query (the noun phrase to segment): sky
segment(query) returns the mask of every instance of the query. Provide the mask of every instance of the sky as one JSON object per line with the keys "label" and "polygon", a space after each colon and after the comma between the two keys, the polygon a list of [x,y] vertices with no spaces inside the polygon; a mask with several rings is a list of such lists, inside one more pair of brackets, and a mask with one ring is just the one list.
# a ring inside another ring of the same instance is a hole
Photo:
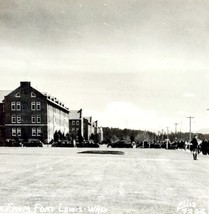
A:
{"label": "sky", "polygon": [[73,110],[82,108],[85,116],[92,116],[94,120],[98,120],[100,126],[148,130],[158,132],[168,128],[169,132],[180,131],[189,132],[189,116],[192,116],[192,131],[196,132],[209,130],[209,101],[208,97],[209,85],[209,0],[101,0],[0,0],[0,69],[1,75],[0,90],[12,90],[18,87],[21,81],[30,81],[32,86],[40,91],[49,93],[55,96]]}

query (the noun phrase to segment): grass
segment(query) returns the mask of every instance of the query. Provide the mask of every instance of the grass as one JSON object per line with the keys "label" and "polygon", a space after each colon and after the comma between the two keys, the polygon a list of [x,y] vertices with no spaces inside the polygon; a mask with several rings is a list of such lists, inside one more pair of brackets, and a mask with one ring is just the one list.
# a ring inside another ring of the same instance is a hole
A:
{"label": "grass", "polygon": [[[209,172],[209,157],[201,155],[197,161],[193,161],[191,153],[178,150],[174,151],[147,149],[118,149],[100,148],[86,151],[87,148],[7,148],[2,147],[0,150],[0,171],[1,175],[0,180],[1,189],[0,200],[0,213],[4,213],[7,207],[10,213],[15,213],[12,208],[8,208],[8,204],[12,203],[14,208],[26,208],[18,213],[105,213],[118,214],[122,213],[127,214],[153,214],[157,213],[161,214],[177,213],[177,206],[183,201],[188,200],[196,203],[196,208],[203,208],[208,210],[209,206],[209,186],[208,182]],[[123,152],[125,155],[113,155],[113,153],[117,154]]]}

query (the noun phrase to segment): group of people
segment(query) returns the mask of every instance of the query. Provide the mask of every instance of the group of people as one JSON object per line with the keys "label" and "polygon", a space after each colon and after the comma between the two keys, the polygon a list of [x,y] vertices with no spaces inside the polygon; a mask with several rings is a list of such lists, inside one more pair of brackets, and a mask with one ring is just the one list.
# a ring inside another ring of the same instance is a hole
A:
{"label": "group of people", "polygon": [[200,146],[198,143],[198,137],[199,136],[195,135],[192,140],[191,143],[190,149],[193,155],[193,159],[196,160],[197,160],[197,156],[199,152],[200,154],[200,150],[204,156],[205,155],[209,154],[209,142],[207,140],[203,140],[201,144],[201,149]]}

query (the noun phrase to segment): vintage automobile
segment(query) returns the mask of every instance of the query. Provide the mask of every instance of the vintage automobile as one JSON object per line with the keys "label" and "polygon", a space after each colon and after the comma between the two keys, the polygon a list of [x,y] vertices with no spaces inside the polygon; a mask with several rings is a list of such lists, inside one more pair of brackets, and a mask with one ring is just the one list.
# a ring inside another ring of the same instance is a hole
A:
{"label": "vintage automobile", "polygon": [[11,140],[7,141],[1,141],[0,146],[11,147],[22,147],[22,143],[19,141],[14,140]]}
{"label": "vintage automobile", "polygon": [[92,148],[99,148],[99,144],[94,142],[93,140],[88,140],[90,141],[84,141],[79,143],[79,141],[76,145],[76,146],[81,148],[85,147]]}
{"label": "vintage automobile", "polygon": [[129,141],[125,140],[117,140],[117,141],[109,143],[107,146],[107,147],[118,148],[133,148],[133,144]]}
{"label": "vintage automobile", "polygon": [[32,141],[24,142],[23,145],[25,147],[43,147],[43,143],[39,140],[30,140]]}
{"label": "vintage automobile", "polygon": [[64,140],[60,140],[56,142],[53,142],[51,146],[54,147],[74,147],[73,141]]}

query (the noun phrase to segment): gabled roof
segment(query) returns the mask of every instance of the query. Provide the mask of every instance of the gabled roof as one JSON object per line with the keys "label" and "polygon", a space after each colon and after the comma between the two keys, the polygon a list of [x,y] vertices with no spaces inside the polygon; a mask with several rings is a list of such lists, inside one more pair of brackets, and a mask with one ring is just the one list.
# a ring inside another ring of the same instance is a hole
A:
{"label": "gabled roof", "polygon": [[13,90],[9,91],[10,90],[0,91],[0,102],[2,102],[4,98],[4,96],[10,96],[14,95],[19,92],[22,87],[26,88],[26,89],[28,88],[29,89],[36,94],[39,94],[39,96],[42,96],[46,98],[48,102],[49,102],[59,107],[60,108],[61,108],[68,112],[70,110],[64,105],[65,104],[61,102],[55,97],[50,96],[45,92],[41,92],[36,89],[32,87],[30,82],[24,81],[25,82],[20,82],[20,86]]}
{"label": "gabled roof", "polygon": [[80,116],[80,110],[70,110],[69,113],[69,119],[72,120],[77,120],[81,119]]}
{"label": "gabled roof", "polygon": [[89,125],[92,125],[92,117],[85,117],[83,118],[87,120]]}
{"label": "gabled roof", "polygon": [[29,89],[33,91],[35,94],[39,94],[41,96],[46,96],[39,91],[31,86],[31,83],[27,81],[22,81],[24,82],[20,82],[20,86],[11,91],[10,92],[10,93],[5,96],[12,96],[19,92],[24,88],[24,89],[29,90]]}
{"label": "gabled roof", "polygon": [[0,102],[2,102],[3,101],[5,96],[6,96],[12,92],[12,90],[0,90]]}

